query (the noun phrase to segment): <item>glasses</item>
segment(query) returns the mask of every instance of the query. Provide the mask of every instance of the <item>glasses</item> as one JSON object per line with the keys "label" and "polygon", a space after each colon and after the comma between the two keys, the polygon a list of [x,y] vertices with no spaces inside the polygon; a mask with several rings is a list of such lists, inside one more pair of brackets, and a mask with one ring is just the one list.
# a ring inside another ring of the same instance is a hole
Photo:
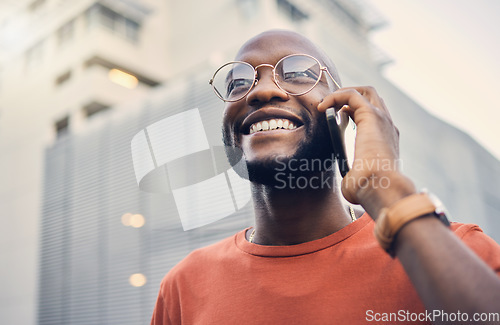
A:
{"label": "glasses", "polygon": [[303,95],[311,91],[320,81],[324,71],[330,77],[337,88],[341,88],[326,67],[321,66],[320,62],[315,58],[306,54],[293,54],[284,57],[277,62],[276,67],[269,64],[262,64],[255,67],[246,62],[238,61],[233,61],[225,64],[217,69],[209,83],[213,88],[217,96],[225,102],[234,102],[240,100],[246,96],[258,81],[257,76],[257,69],[260,67],[269,67],[273,69],[273,80],[277,87],[290,95],[298,96]]}

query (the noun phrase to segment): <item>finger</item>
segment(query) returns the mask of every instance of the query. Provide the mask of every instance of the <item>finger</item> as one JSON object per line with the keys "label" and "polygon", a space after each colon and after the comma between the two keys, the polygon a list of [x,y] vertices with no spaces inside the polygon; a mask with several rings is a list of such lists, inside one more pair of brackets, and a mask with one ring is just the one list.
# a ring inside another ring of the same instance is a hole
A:
{"label": "finger", "polygon": [[390,116],[390,113],[386,106],[384,101],[383,100],[377,92],[375,88],[370,86],[363,86],[359,87],[352,87],[355,89],[363,96],[367,98],[370,102],[371,104],[385,112]]}
{"label": "finger", "polygon": [[323,100],[318,106],[318,110],[323,112],[330,107],[334,107],[338,109],[345,105],[350,106],[354,108],[365,106],[370,106],[371,104],[368,100],[359,93],[356,89],[352,88],[342,88],[327,96]]}
{"label": "finger", "polygon": [[380,109],[390,115],[390,114],[385,103],[381,97],[379,95],[374,87],[368,86],[358,86],[354,87],[346,87],[341,89],[353,89],[357,91],[360,95],[364,97],[375,107]]}
{"label": "finger", "polygon": [[340,112],[347,114],[352,119],[355,124],[363,120],[367,121],[371,119],[362,118],[364,114],[365,116],[372,115],[386,115],[383,111],[375,108],[366,97],[361,95],[356,89],[352,88],[338,90],[324,98],[322,102],[318,106],[318,110],[321,111],[325,110],[330,107],[335,107],[336,110],[340,109]]}
{"label": "finger", "polygon": [[341,107],[340,111],[348,114],[356,123],[356,111],[360,108],[365,108],[361,111],[369,112],[367,111],[378,112],[380,114],[385,115],[388,119],[392,121],[390,114],[382,98],[378,94],[374,88],[369,86],[363,86],[361,87],[348,87],[340,89],[324,98],[322,102],[318,106],[318,110],[321,111],[329,107],[335,107],[337,110]]}

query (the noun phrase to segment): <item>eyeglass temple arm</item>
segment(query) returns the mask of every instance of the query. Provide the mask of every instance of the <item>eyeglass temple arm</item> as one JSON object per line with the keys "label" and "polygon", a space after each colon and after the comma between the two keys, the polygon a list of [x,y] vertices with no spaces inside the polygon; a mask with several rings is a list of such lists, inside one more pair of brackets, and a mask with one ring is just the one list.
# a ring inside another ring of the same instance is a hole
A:
{"label": "eyeglass temple arm", "polygon": [[332,76],[327,67],[323,67],[325,68],[322,68],[322,70],[326,71],[326,72],[330,77],[334,83],[337,88],[340,89],[341,87],[337,82],[333,76]]}

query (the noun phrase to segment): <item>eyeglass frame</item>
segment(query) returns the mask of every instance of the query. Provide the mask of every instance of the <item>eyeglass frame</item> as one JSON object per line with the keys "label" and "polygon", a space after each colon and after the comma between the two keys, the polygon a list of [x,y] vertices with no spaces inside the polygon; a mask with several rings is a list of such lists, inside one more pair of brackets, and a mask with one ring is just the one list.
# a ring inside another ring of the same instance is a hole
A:
{"label": "eyeglass frame", "polygon": [[[289,95],[296,96],[300,96],[306,94],[311,91],[318,84],[321,79],[323,71],[326,71],[327,75],[330,77],[337,88],[340,89],[341,87],[333,77],[329,71],[327,67],[321,65],[320,61],[311,55],[298,53],[300,54],[290,54],[285,56],[278,61],[275,66],[268,64],[261,64],[254,67],[248,62],[240,61],[231,61],[224,64],[217,69],[214,73],[212,77],[209,81],[209,83],[212,87],[215,93],[219,98],[225,102],[236,102],[246,97],[258,81],[257,69],[261,67],[268,67],[272,68],[273,77],[273,81],[278,88],[283,91]],[[304,92],[296,94],[288,92],[280,86],[276,79],[276,68],[283,60],[293,56],[305,56],[311,58],[317,62],[320,68],[320,73],[317,80],[312,87],[308,90]],[[225,100],[215,87],[213,83],[216,75],[220,70],[230,64],[234,64],[235,63],[242,63],[251,67],[254,71],[254,77],[253,81],[251,85],[245,94],[239,98],[235,100]]]}

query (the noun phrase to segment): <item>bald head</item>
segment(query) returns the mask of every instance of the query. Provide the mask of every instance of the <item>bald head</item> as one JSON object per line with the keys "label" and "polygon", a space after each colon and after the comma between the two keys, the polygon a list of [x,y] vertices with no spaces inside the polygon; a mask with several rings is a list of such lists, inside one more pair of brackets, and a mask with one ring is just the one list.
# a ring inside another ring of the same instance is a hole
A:
{"label": "bald head", "polygon": [[[258,55],[259,50],[260,51],[266,50],[275,52],[278,59],[290,54],[297,54],[301,53],[308,54],[318,59],[323,65],[327,67],[330,72],[337,82],[341,84],[336,68],[332,61],[323,50],[307,38],[300,34],[293,31],[285,30],[270,30],[261,33],[248,40],[239,50],[236,56],[236,60],[240,60],[245,61],[246,58]],[[261,63],[274,64],[270,62],[263,62]]]}

